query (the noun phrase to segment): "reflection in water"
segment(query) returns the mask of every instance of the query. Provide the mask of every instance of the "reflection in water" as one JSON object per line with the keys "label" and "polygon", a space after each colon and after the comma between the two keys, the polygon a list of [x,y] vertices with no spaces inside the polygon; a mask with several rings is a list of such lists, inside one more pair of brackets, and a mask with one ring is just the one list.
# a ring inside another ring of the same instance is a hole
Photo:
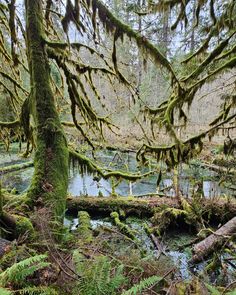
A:
{"label": "reflection in water", "polygon": [[[69,192],[74,196],[84,195],[95,196],[99,195],[108,196],[111,194],[112,190],[111,180],[103,180],[95,181],[92,175],[85,173],[82,177],[77,166],[70,167]],[[156,182],[157,180],[157,175],[153,175],[149,177],[135,182],[121,181],[119,185],[116,188],[116,193],[121,196],[136,195],[143,195],[157,192]],[[101,164],[114,169],[124,169],[128,171],[138,171],[137,163],[133,154],[128,155],[124,154],[124,161],[121,161],[121,156],[118,157],[116,152],[103,152],[98,153],[97,159]],[[9,173],[1,176],[3,186],[10,190],[14,188],[20,193],[24,191],[28,188],[33,172],[33,168],[29,168],[23,170]],[[194,183],[192,180],[202,179],[200,175],[196,176],[196,169],[188,169],[188,171],[181,170],[179,178],[179,189],[184,196],[191,196],[194,189]],[[203,195],[207,198],[212,198],[224,194],[230,194],[230,192],[219,186],[216,181],[203,180],[201,183]],[[170,173],[166,173],[160,184],[160,190],[166,195],[171,197],[175,196],[175,190],[173,187],[173,175]],[[0,165],[13,164],[23,162],[17,154],[16,152],[10,155],[2,151],[2,154],[0,158]],[[204,171],[204,177],[208,173],[210,178],[212,176],[212,172],[205,170]],[[142,173],[148,172],[147,168],[143,168]]]}
{"label": "reflection in water", "polygon": [[217,182],[211,181],[203,181],[203,188],[204,196],[207,198],[213,198],[220,195],[222,191]]}

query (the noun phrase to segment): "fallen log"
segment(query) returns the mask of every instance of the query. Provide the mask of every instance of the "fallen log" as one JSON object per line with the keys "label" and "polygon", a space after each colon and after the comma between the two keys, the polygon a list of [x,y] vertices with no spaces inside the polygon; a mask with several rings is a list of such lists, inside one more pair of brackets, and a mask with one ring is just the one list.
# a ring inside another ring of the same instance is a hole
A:
{"label": "fallen log", "polygon": [[197,244],[193,247],[193,254],[194,254],[191,261],[192,263],[196,263],[201,261],[206,257],[216,250],[218,248],[224,244],[229,239],[233,236],[236,235],[236,217],[234,217],[224,225],[221,227],[215,232],[210,235],[202,241]]}
{"label": "fallen log", "polygon": [[[236,169],[226,167],[217,165],[216,164],[212,164],[205,162],[201,162],[200,165],[201,167],[207,168],[215,172],[219,173],[236,174]],[[197,166],[200,164],[191,163],[191,165],[196,166]]]}
{"label": "fallen log", "polygon": [[26,162],[18,164],[10,165],[11,166],[0,167],[0,174],[5,174],[11,172],[20,170],[25,169],[31,167],[33,167],[33,162],[31,161],[27,162]]}
{"label": "fallen log", "polygon": [[[125,215],[145,216],[149,217],[153,216],[156,211],[167,208],[171,208],[182,209],[182,206],[176,198],[166,197],[157,197],[138,198],[130,197],[67,197],[67,213],[73,215],[77,215],[78,211],[86,211],[92,215],[97,215],[108,216],[114,211],[120,212],[121,210],[124,211]],[[236,202],[225,199],[218,199],[214,201],[205,199],[203,199],[201,203],[203,215],[203,218],[209,219],[210,218],[217,221],[221,222],[225,222],[236,216]],[[188,201],[191,206],[190,198]]]}
{"label": "fallen log", "polygon": [[120,218],[118,213],[116,212],[112,212],[110,215],[113,221],[114,225],[116,225],[120,231],[122,233],[131,239],[135,241],[136,240],[135,233],[128,225],[120,221]]}
{"label": "fallen log", "polygon": [[78,214],[79,224],[77,230],[77,231],[83,240],[83,241],[87,242],[91,242],[93,238],[92,234],[92,230],[90,217],[88,213],[85,211],[79,211]]}
{"label": "fallen log", "polygon": [[164,198],[155,197],[155,198],[142,198],[137,199],[128,197],[68,197],[67,200],[67,214],[77,215],[78,211],[86,211],[93,215],[93,214],[98,215],[98,214],[108,216],[115,211],[119,212],[122,210],[126,215],[145,216],[152,216],[156,207],[169,206],[174,207],[178,206],[178,202],[174,199],[164,197]]}

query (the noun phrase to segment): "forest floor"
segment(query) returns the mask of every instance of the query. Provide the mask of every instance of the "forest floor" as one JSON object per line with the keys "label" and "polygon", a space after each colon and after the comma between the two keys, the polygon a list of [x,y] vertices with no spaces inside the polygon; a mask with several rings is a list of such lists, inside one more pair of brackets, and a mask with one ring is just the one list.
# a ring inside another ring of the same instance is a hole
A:
{"label": "forest floor", "polygon": [[[48,212],[43,210],[39,212],[29,212],[24,203],[24,195],[14,195],[2,189],[1,203],[5,214],[1,214],[0,265],[0,291],[4,289],[14,293],[0,293],[1,294],[63,294],[97,295],[108,294],[141,294],[145,295],[166,294],[232,294],[236,288],[235,263],[236,257],[235,228],[217,234],[222,225],[234,219],[236,215],[236,203],[234,197],[223,196],[212,199],[203,199],[197,190],[195,196],[185,199],[180,196],[171,198],[161,195],[137,198],[133,197],[120,197],[114,196],[93,198],[68,196],[66,218],[57,238],[51,232],[52,225],[48,222]],[[198,165],[210,165],[234,169],[236,160],[232,157],[228,159],[222,156],[222,147],[209,145],[197,161]],[[194,247],[212,235],[217,244],[211,244],[212,250],[199,260],[194,262]],[[5,225],[10,219],[14,224],[14,235],[11,227]],[[228,171],[217,171],[221,180]],[[234,177],[230,175],[228,180],[232,186]]]}

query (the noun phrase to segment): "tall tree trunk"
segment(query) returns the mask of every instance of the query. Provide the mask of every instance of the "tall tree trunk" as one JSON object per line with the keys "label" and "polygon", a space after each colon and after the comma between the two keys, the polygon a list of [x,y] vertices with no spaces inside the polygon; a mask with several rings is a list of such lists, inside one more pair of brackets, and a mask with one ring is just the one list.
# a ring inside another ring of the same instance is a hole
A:
{"label": "tall tree trunk", "polygon": [[50,83],[50,68],[45,46],[44,41],[44,28],[43,21],[42,0],[25,0],[28,59],[31,81],[31,111],[35,126],[36,149],[34,163],[35,170],[32,182],[28,194],[33,205],[38,206],[46,206],[52,209],[53,216],[57,218],[61,218],[65,210],[66,195],[68,184],[68,152],[66,139],[61,125],[56,107],[54,98]]}
{"label": "tall tree trunk", "polygon": [[[142,81],[142,64],[143,66],[142,59],[142,54],[139,48],[138,51],[138,76],[137,87],[137,91],[140,92],[140,89]],[[142,27],[142,19],[140,15],[138,15],[138,31],[141,35]],[[140,10],[141,8],[141,0],[138,0],[137,5]]]}
{"label": "tall tree trunk", "polygon": [[190,42],[190,51],[193,52],[195,48],[195,29],[196,13],[196,0],[194,0],[193,5],[193,10],[192,25],[191,33]]}
{"label": "tall tree trunk", "polygon": [[169,34],[169,12],[168,10],[164,10],[163,13],[163,22],[162,37],[162,41],[163,53],[166,57],[168,52]]}

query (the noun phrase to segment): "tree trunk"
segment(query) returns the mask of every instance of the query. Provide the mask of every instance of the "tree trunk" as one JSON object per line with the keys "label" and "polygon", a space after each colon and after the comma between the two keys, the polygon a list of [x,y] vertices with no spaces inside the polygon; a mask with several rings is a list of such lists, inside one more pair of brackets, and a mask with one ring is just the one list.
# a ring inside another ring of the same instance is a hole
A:
{"label": "tree trunk", "polygon": [[192,262],[197,263],[195,262],[199,262],[216,250],[217,248],[221,246],[230,238],[234,235],[236,234],[236,217],[234,217],[224,225],[217,230],[217,231],[206,238],[202,241],[197,244],[193,247],[193,251],[194,255],[192,259]]}
{"label": "tree trunk", "polygon": [[53,94],[50,83],[50,67],[45,48],[42,4],[43,0],[25,0],[28,59],[31,82],[31,113],[34,121],[35,131],[36,149],[34,163],[35,170],[32,182],[28,194],[31,203],[35,206],[46,206],[52,209],[52,213],[54,217],[59,218],[63,216],[65,209],[67,186],[68,188],[68,152],[66,139],[58,115]]}
{"label": "tree trunk", "polygon": [[194,0],[193,5],[193,10],[192,25],[191,31],[190,42],[190,52],[193,52],[195,48],[195,30],[196,14],[196,0]]}
{"label": "tree trunk", "polygon": [[163,11],[163,21],[162,38],[162,42],[163,52],[164,56],[167,56],[168,51],[169,35],[169,11],[167,10],[165,11]]}

